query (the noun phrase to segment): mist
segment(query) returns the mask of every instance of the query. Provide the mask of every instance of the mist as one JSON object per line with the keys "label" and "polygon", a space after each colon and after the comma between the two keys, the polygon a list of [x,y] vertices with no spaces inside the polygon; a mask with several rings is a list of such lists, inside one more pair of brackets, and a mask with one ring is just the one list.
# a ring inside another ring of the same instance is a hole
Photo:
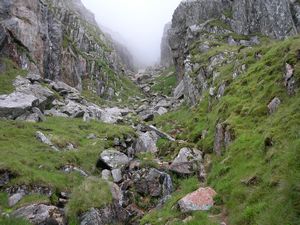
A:
{"label": "mist", "polygon": [[163,32],[164,25],[171,20],[174,11],[181,1],[182,0],[81,0],[87,8],[95,14],[96,19],[99,24],[106,32],[113,33],[112,37],[126,46],[133,56],[137,64],[141,67],[149,66],[159,62],[160,56],[160,44]]}

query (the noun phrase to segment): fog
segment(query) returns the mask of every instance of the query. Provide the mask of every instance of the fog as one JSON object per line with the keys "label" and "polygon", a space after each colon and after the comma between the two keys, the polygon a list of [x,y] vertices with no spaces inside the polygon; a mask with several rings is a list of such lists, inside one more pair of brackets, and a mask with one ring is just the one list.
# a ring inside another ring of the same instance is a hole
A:
{"label": "fog", "polygon": [[134,57],[136,62],[142,65],[147,66],[159,62],[160,54],[160,44],[163,32],[164,25],[171,20],[174,11],[181,1],[182,0],[82,0],[85,6],[95,14],[96,19],[99,24],[109,30],[118,41],[123,42],[130,51]]}

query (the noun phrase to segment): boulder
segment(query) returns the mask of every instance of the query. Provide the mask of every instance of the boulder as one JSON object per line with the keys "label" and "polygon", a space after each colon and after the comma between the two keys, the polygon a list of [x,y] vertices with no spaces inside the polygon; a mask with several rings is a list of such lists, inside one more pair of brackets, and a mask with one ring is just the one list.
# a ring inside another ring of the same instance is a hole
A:
{"label": "boulder", "polygon": [[202,156],[202,152],[196,149],[182,148],[177,156],[172,163],[169,168],[170,170],[182,175],[190,175],[200,170],[201,164],[203,160]]}
{"label": "boulder", "polygon": [[110,181],[112,176],[111,171],[110,170],[104,169],[103,171],[102,169],[101,175],[102,179],[108,181]]}
{"label": "boulder", "polygon": [[276,97],[268,104],[269,113],[272,114],[276,112],[278,108],[281,103],[280,99]]}
{"label": "boulder", "polygon": [[0,98],[0,118],[2,118],[15,119],[28,111],[33,107],[37,106],[39,104],[39,100],[34,96],[29,94],[25,94],[20,92],[13,92],[12,94],[6,95],[1,95]]}
{"label": "boulder", "polygon": [[[114,149],[107,149],[109,150],[105,150],[101,153],[100,158],[99,160],[105,165],[110,168],[113,169],[121,168],[129,164],[130,160],[125,154],[118,151]],[[98,165],[102,164],[99,162],[98,161]]]}
{"label": "boulder", "polygon": [[113,181],[116,183],[118,183],[122,181],[122,173],[121,169],[114,169],[110,172],[112,173]]}
{"label": "boulder", "polygon": [[164,197],[165,198],[166,198],[172,193],[173,189],[173,185],[172,180],[169,174],[160,171],[156,169],[153,168],[148,171],[148,170],[144,172],[142,177],[139,176],[135,179],[134,184],[135,190],[140,194],[145,196],[149,195],[152,197],[161,197],[163,202]]}
{"label": "boulder", "polygon": [[147,152],[156,153],[158,150],[156,143],[158,139],[158,137],[155,132],[151,131],[149,131],[145,133],[140,133],[138,138],[134,146],[135,152],[136,153]]}
{"label": "boulder", "polygon": [[16,120],[21,120],[29,122],[41,122],[45,120],[45,118],[43,114],[40,110],[39,108],[35,107],[31,109],[31,112],[29,112],[29,111],[18,117]]}
{"label": "boulder", "polygon": [[66,222],[63,210],[60,209],[55,206],[40,204],[34,204],[26,206],[25,206],[18,209],[12,213],[11,214],[12,217],[28,219],[32,224],[38,225],[43,224],[49,224],[64,225],[67,223]]}
{"label": "boulder", "polygon": [[181,212],[200,211],[206,211],[212,208],[214,204],[214,200],[213,199],[216,194],[217,194],[213,189],[209,187],[203,188],[202,187],[197,190],[187,195],[178,202]]}
{"label": "boulder", "polygon": [[117,224],[128,224],[129,218],[130,220],[130,215],[128,211],[121,207],[118,203],[115,203],[102,209],[94,209],[94,208],[82,215],[81,219],[80,220],[80,225],[98,225]]}
{"label": "boulder", "polygon": [[[38,107],[43,110],[49,107],[54,99],[55,99],[54,94],[52,91],[38,83],[31,84],[28,79],[18,76],[14,82],[14,85],[16,89],[16,91],[27,95],[32,95],[36,97],[39,100]],[[29,84],[27,82],[28,80]]]}
{"label": "boulder", "polygon": [[8,202],[9,207],[13,207],[15,205],[23,198],[24,194],[25,193],[16,193],[9,197]]}

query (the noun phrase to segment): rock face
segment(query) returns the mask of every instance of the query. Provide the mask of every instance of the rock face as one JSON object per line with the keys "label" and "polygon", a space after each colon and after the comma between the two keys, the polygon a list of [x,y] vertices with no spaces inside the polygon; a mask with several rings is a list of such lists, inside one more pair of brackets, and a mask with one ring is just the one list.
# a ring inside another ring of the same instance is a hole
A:
{"label": "rock face", "polygon": [[[210,59],[208,66],[200,66],[201,62],[195,62],[192,55],[195,50],[195,41],[197,41],[197,50],[200,54],[209,51],[212,46],[212,42],[219,40],[220,37],[228,37],[228,45],[239,45],[248,47],[260,43],[259,37],[253,36],[247,40],[235,40],[233,34],[244,35],[252,35],[260,33],[271,38],[282,39],[289,36],[295,35],[300,31],[299,20],[300,4],[298,1],[280,0],[269,1],[261,0],[194,0],[192,1],[182,1],[173,14],[172,25],[168,32],[169,42],[177,74],[178,82],[183,81],[175,92],[175,96],[178,98],[184,93],[185,98],[190,105],[194,105],[202,99],[204,90],[211,90],[210,95],[213,97],[221,98],[225,91],[226,83],[219,86],[214,86],[214,81],[218,76],[218,66],[230,63],[233,56],[231,52],[225,52]],[[294,92],[296,82],[292,75],[293,69],[291,65],[286,65],[285,84],[290,95]],[[236,72],[233,75],[234,78],[245,71],[245,66],[236,64],[235,67]],[[182,92],[182,85],[184,90]]]}
{"label": "rock face", "polygon": [[178,202],[180,208],[182,212],[199,211],[199,210],[204,211],[206,211],[210,209],[214,204],[213,197],[217,194],[212,188],[208,187],[206,188],[200,188],[196,191],[189,194],[183,198]]}
{"label": "rock face", "polygon": [[[9,58],[16,62],[19,66],[35,73],[40,73],[45,78],[53,80],[60,80],[81,91],[83,87],[82,80],[88,77],[96,81],[90,88],[95,90],[100,96],[107,96],[109,92],[110,88],[114,89],[112,82],[107,78],[109,68],[115,77],[120,76],[117,74],[123,74],[127,69],[131,69],[132,65],[124,65],[130,62],[126,60],[124,47],[115,45],[110,39],[105,36],[98,26],[93,14],[86,9],[80,0],[68,0],[64,1],[54,0],[44,1],[32,0],[28,1],[18,0],[0,2],[1,38],[1,45],[0,51],[1,55]],[[119,53],[121,48],[123,48],[121,57]],[[101,60],[102,64],[98,64]]]}
{"label": "rock face", "polygon": [[161,65],[165,67],[171,67],[169,66],[173,65],[173,61],[171,49],[169,43],[169,31],[171,27],[171,22],[170,22],[165,25],[162,39],[161,44]]}

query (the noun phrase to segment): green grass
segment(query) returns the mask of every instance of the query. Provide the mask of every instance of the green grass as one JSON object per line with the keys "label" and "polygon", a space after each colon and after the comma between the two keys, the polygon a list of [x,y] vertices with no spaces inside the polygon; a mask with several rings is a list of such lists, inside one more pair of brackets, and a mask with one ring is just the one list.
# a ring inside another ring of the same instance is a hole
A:
{"label": "green grass", "polygon": [[[286,61],[294,66],[296,79],[299,85],[300,77],[300,62],[297,55],[300,47],[300,38],[296,37],[283,41],[272,41],[268,45],[256,46],[250,49],[230,49],[236,52],[236,57],[242,66],[245,63],[247,70],[236,79],[232,79],[233,69],[232,65],[223,65],[217,69],[222,72],[220,77],[214,81],[214,85],[218,87],[222,82],[227,81],[226,95],[219,100],[212,98],[205,94],[202,102],[193,109],[185,107],[176,112],[171,112],[155,119],[155,123],[165,131],[172,133],[178,138],[184,139],[195,144],[206,153],[212,153],[213,147],[216,121],[226,122],[234,132],[235,139],[227,149],[222,157],[213,156],[213,166],[209,174],[208,184],[216,189],[229,213],[229,224],[238,225],[278,224],[293,225],[299,224],[300,218],[300,169],[299,165],[300,153],[300,99],[299,92],[293,96],[289,96],[283,84],[283,75]],[[275,97],[279,97],[282,103],[276,113],[269,115],[267,105]],[[226,45],[200,56],[205,65],[210,57],[218,53],[220,49],[227,49]],[[243,182],[253,177],[257,177],[257,182],[246,186]],[[259,60],[255,59],[255,55],[258,51],[263,57]],[[201,138],[203,129],[207,131],[205,139]],[[266,145],[266,139],[272,140],[272,146]]]}
{"label": "green grass", "polygon": [[26,73],[27,72],[21,69],[12,61],[6,58],[0,58],[0,63],[4,69],[3,72],[0,73],[0,95],[3,94],[8,94],[14,91],[14,89],[13,82],[18,75],[24,76]]}
{"label": "green grass", "polygon": [[[105,124],[98,121],[93,121],[86,123],[79,119],[51,118],[47,118],[46,122],[35,124],[16,121],[0,121],[0,138],[1,142],[0,151],[0,158],[5,159],[1,161],[0,168],[9,170],[19,175],[13,180],[11,184],[39,184],[54,187],[63,190],[71,188],[81,182],[82,178],[77,173],[66,175],[58,170],[65,164],[72,164],[80,167],[89,173],[93,173],[95,169],[95,164],[101,150],[112,145],[114,137],[118,137],[122,138],[128,134],[134,135],[133,131],[130,127]],[[54,143],[72,143],[79,150],[71,151],[53,152],[50,147],[39,142],[35,137],[35,131],[41,131],[46,135],[54,137]],[[93,140],[88,140],[86,137],[91,133],[95,134],[100,138]]]}
{"label": "green grass", "polygon": [[75,188],[72,193],[71,198],[67,206],[67,213],[69,217],[73,219],[92,208],[100,208],[105,206],[112,202],[112,197],[111,193],[110,188],[107,182],[100,179],[96,177],[89,177],[79,186]]}
{"label": "green grass", "polygon": [[213,225],[217,224],[212,221],[213,220],[208,219],[208,214],[204,212],[196,212],[188,214],[189,213],[181,213],[177,208],[177,202],[187,194],[196,190],[199,188],[199,184],[197,178],[190,178],[188,179],[181,180],[175,185],[179,188],[172,194],[172,197],[165,203],[163,207],[152,211],[144,216],[140,223],[142,224],[163,225],[167,223],[170,224],[177,224],[175,225],[183,224],[182,221],[185,218],[190,215],[192,216],[192,219],[185,224],[195,225],[200,223],[206,225]]}
{"label": "green grass", "polygon": [[175,87],[176,87],[177,82],[176,78],[175,69],[172,67],[167,69],[153,81],[156,83],[151,87],[152,91],[169,96],[171,96]]}

